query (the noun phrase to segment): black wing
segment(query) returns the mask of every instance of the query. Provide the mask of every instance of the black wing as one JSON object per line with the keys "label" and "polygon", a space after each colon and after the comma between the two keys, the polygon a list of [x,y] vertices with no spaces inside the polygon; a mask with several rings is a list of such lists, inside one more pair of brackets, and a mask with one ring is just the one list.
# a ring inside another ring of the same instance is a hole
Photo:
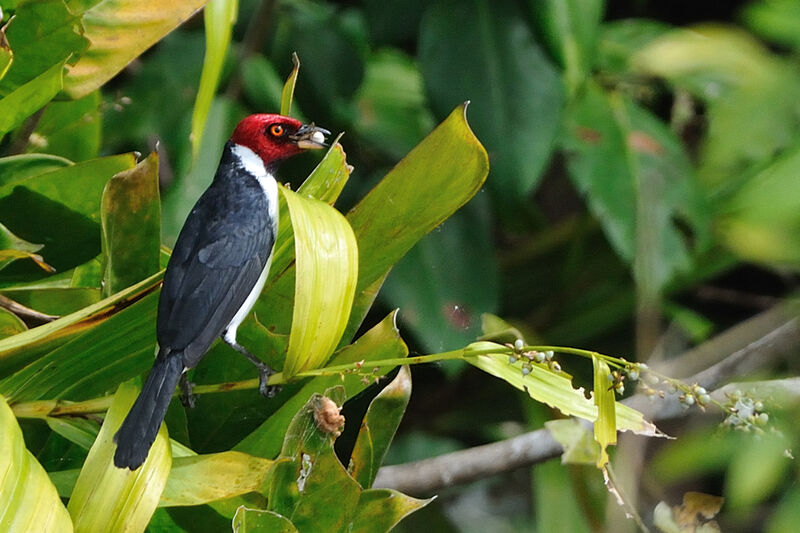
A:
{"label": "black wing", "polygon": [[[159,345],[172,351],[182,351],[185,364],[190,367],[195,365],[214,341],[221,334],[245,301],[264,269],[275,239],[267,198],[256,179],[239,167],[221,167],[213,184],[198,201],[188,217],[176,243],[165,274],[158,310],[157,331]],[[228,172],[221,178],[224,169]]]}

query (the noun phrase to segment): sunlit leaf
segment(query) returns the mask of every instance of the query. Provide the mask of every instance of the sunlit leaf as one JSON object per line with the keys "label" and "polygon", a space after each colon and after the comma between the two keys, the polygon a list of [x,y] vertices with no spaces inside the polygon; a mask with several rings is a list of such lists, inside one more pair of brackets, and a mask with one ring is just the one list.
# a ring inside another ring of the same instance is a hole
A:
{"label": "sunlit leaf", "polygon": [[593,370],[594,382],[592,395],[594,404],[597,408],[597,418],[594,422],[594,432],[595,440],[600,444],[601,450],[597,463],[598,468],[604,467],[609,461],[607,446],[617,442],[617,430],[615,404],[615,390],[612,385],[610,369],[607,363],[597,357],[593,357]]}
{"label": "sunlit leaf", "polygon": [[477,193],[488,173],[488,155],[466,122],[466,104],[456,108],[447,119],[401,161],[347,215],[357,239],[359,248],[359,275],[355,300],[345,339],[352,337],[370,307],[383,280],[392,267],[420,238],[440,224]]}
{"label": "sunlit leaf", "polygon": [[192,117],[192,128],[191,136],[193,153],[195,158],[200,148],[206,121],[220,78],[224,62],[231,38],[232,31],[238,12],[238,0],[210,0],[206,5],[204,11],[206,50],[201,78]]}
{"label": "sunlit leaf", "polygon": [[16,88],[0,99],[0,136],[10,131],[22,123],[26,118],[34,113],[48,102],[61,90],[64,65],[63,61],[54,65],[43,73],[24,84]]}
{"label": "sunlit leaf", "polygon": [[159,507],[197,505],[229,498],[249,492],[259,491],[273,461],[233,451],[228,451],[214,454],[173,458],[173,464],[159,502]]}
{"label": "sunlit leaf", "polygon": [[166,429],[163,424],[145,462],[136,471],[114,467],[113,457],[116,447],[112,440],[138,393],[137,387],[125,383],[119,388],[107,413],[101,430],[84,464],[68,504],[68,509],[75,525],[75,531],[143,531],[156,508],[161,493],[166,483],[172,461]]}
{"label": "sunlit leaf", "polygon": [[111,295],[148,277],[159,271],[161,235],[159,185],[158,175],[159,161],[157,153],[153,152],[134,168],[116,174],[104,187],[101,205],[101,221],[104,264],[103,283],[103,296]]}
{"label": "sunlit leaf", "polygon": [[371,487],[397,429],[403,416],[411,394],[411,373],[407,366],[403,366],[393,381],[389,384],[373,399],[365,415],[351,455],[348,473],[364,488]]}
{"label": "sunlit leaf", "polygon": [[586,424],[575,418],[552,420],[545,422],[545,426],[550,432],[554,439],[565,449],[561,456],[561,462],[567,464],[587,464],[594,465],[600,460],[601,450],[599,444],[593,437],[592,432]]}
{"label": "sunlit leaf", "polygon": [[282,90],[281,97],[280,114],[286,116],[291,116],[291,112],[295,87],[300,66],[300,62],[296,53],[292,53],[293,68],[284,85]]}
{"label": "sunlit leaf", "polygon": [[[582,388],[574,389],[569,378],[534,363],[529,374],[524,376],[519,368],[510,364],[506,355],[469,355],[469,350],[497,349],[497,344],[486,342],[476,342],[467,347],[467,361],[479,368],[505,381],[516,388],[527,392],[533,399],[558,409],[564,414],[578,417],[593,422],[597,419],[597,409],[592,400],[587,399]],[[617,401],[615,413],[617,430],[628,431],[647,436],[664,436],[661,432],[639,412]]]}
{"label": "sunlit leaf", "polygon": [[26,448],[22,433],[13,413],[4,399],[0,396],[0,509],[4,509],[0,516],[0,530],[26,532],[30,531],[65,532],[73,532],[72,523],[68,514],[46,472]]}
{"label": "sunlit leaf", "polygon": [[[23,2],[16,6],[14,19],[8,22],[5,28],[8,42],[13,51],[14,61],[0,83],[0,99],[28,84],[48,71],[56,71],[60,90],[61,74],[64,64],[72,55],[82,51],[89,43],[82,35],[79,18],[67,8],[63,0],[39,0]],[[42,106],[54,96],[52,87],[46,92],[37,94],[31,105],[35,102],[42,102],[33,111]]]}
{"label": "sunlit leaf", "polygon": [[297,269],[295,298],[289,346],[283,372],[289,377],[305,369],[317,368],[326,362],[337,345],[347,324],[354,296],[358,271],[358,251],[355,237],[347,220],[337,211],[323,202],[312,198],[305,198],[282,187],[283,194],[289,208],[295,237],[295,250]]}
{"label": "sunlit leaf", "polygon": [[274,512],[257,509],[250,509],[243,506],[238,508],[232,522],[233,533],[297,533],[297,530],[288,519]]}
{"label": "sunlit leaf", "polygon": [[[523,199],[536,186],[551,155],[559,128],[564,97],[563,84],[557,71],[535,40],[516,3],[510,0],[447,0],[433,3],[428,7],[421,23],[418,47],[420,64],[431,106],[438,117],[442,117],[457,104],[466,100],[473,101],[471,124],[490,154],[493,178],[486,184],[495,194],[497,201],[513,205]],[[452,166],[460,170],[465,167],[460,163]]]}
{"label": "sunlit leaf", "polygon": [[[1,81],[8,71],[13,61],[13,51],[10,47],[5,32],[7,26],[3,25],[0,28],[0,79]],[[1,18],[0,22],[2,22]]]}
{"label": "sunlit leaf", "polygon": [[188,18],[205,4],[207,0],[191,0],[187,1],[173,0],[150,1],[116,0],[70,0],[69,6],[73,13],[81,16],[86,37],[91,41],[90,47],[80,57],[77,63],[71,66],[65,80],[65,91],[73,98],[79,98],[98,88],[114,76],[135,58]]}

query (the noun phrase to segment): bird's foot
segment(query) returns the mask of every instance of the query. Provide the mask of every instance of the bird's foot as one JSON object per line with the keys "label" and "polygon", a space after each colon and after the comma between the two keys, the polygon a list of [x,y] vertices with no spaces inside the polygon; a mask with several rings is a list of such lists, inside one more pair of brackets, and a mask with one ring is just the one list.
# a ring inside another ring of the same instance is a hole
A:
{"label": "bird's foot", "polygon": [[270,367],[270,366],[263,362],[255,363],[259,373],[259,392],[263,397],[272,398],[281,391],[281,387],[276,385],[270,386],[268,384],[268,377],[276,372]]}
{"label": "bird's foot", "polygon": [[189,381],[186,377],[186,373],[182,374],[179,382],[179,386],[181,391],[180,398],[182,405],[186,408],[194,408],[196,396],[192,392],[195,385],[194,383]]}

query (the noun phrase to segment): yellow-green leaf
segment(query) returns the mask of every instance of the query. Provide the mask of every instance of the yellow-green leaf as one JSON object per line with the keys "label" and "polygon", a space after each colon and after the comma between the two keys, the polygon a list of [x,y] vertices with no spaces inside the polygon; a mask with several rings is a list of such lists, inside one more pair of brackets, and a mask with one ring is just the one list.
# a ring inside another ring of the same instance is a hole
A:
{"label": "yellow-green leaf", "polygon": [[601,450],[600,456],[597,461],[597,467],[603,468],[608,462],[607,446],[617,442],[616,429],[615,391],[612,385],[610,368],[606,362],[597,357],[593,357],[594,382],[593,399],[594,403],[597,408],[597,418],[594,423],[594,432],[595,440],[600,444]]}
{"label": "yellow-green leaf", "polygon": [[77,481],[68,505],[77,532],[91,532],[144,531],[157,506],[168,476],[172,461],[166,427],[163,423],[144,464],[134,471],[114,467],[113,457],[116,447],[112,440],[138,393],[137,387],[126,383],[119,387],[97,438],[88,455]]}
{"label": "yellow-green leaf", "polygon": [[289,519],[275,512],[257,509],[250,509],[240,505],[232,521],[232,529],[234,533],[248,533],[252,532],[267,533],[297,533],[297,530]]}
{"label": "yellow-green leaf", "polygon": [[4,399],[0,396],[0,531],[19,532],[52,532],[56,533],[73,531],[72,523],[68,514],[46,472],[26,448],[21,430],[12,411]]}
{"label": "yellow-green leaf", "polygon": [[[489,342],[475,342],[466,348],[466,360],[475,366],[507,382],[516,388],[527,392],[533,399],[558,409],[567,416],[575,416],[594,422],[598,416],[597,408],[593,401],[586,398],[582,388],[574,389],[571,382],[562,372],[557,374],[539,365],[532,365],[529,375],[523,375],[520,368],[509,364],[507,355],[498,354],[488,355],[470,355],[470,351],[482,351],[496,349],[502,346]],[[637,434],[648,436],[664,436],[653,423],[646,420],[642,413],[619,402],[615,402],[616,429],[622,431],[631,431]]]}
{"label": "yellow-green leaf", "polygon": [[295,237],[296,269],[295,298],[288,352],[283,371],[289,377],[304,370],[320,367],[326,362],[336,347],[349,320],[358,274],[358,252],[355,237],[347,220],[336,210],[324,202],[311,198],[305,198],[285,188],[281,188],[289,209]]}
{"label": "yellow-green leaf", "polygon": [[101,202],[101,223],[104,266],[102,296],[109,296],[150,276],[159,270],[161,230],[158,179],[158,154],[154,152],[132,169],[119,172],[106,183]]}
{"label": "yellow-green leaf", "polygon": [[290,116],[294,91],[300,66],[299,58],[295,52],[292,55],[293,66],[294,65],[292,70],[284,85],[281,96],[281,114],[285,116]]}
{"label": "yellow-green leaf", "polygon": [[65,91],[73,98],[79,98],[98,88],[119,72],[130,62],[187,19],[205,4],[206,0],[73,0],[67,3],[74,14],[82,15],[84,34],[91,42],[90,47],[70,69],[65,79]]}
{"label": "yellow-green leaf", "polygon": [[182,457],[175,458],[159,503],[159,507],[198,505],[229,498],[250,492],[256,491],[260,488],[273,461],[234,451],[229,451],[213,454]]}
{"label": "yellow-green leaf", "polygon": [[29,116],[45,105],[61,90],[63,82],[63,72],[65,60],[54,65],[44,72],[11,92],[0,100],[0,136],[18,126]]}
{"label": "yellow-green leaf", "polygon": [[218,85],[227,51],[230,43],[232,31],[238,12],[238,0],[211,0],[205,5],[204,14],[206,49],[198,93],[192,116],[191,137],[193,156],[196,157],[200,149],[205,123]]}
{"label": "yellow-green leaf", "polygon": [[0,79],[2,79],[13,62],[13,52],[8,43],[5,32],[5,25],[0,28]]}
{"label": "yellow-green leaf", "polygon": [[4,309],[0,308],[0,339],[12,336],[28,329],[25,324],[21,319],[11,312]]}

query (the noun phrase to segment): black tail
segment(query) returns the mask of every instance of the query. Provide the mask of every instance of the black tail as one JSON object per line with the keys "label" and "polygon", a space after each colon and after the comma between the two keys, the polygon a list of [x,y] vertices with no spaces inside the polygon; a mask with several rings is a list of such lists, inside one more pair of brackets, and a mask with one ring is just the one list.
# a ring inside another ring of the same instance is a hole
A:
{"label": "black tail", "polygon": [[117,447],[114,457],[115,467],[136,470],[145,460],[154,441],[167,410],[170,401],[184,368],[183,359],[180,353],[172,353],[167,356],[159,353],[139,395],[114,437]]}

